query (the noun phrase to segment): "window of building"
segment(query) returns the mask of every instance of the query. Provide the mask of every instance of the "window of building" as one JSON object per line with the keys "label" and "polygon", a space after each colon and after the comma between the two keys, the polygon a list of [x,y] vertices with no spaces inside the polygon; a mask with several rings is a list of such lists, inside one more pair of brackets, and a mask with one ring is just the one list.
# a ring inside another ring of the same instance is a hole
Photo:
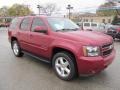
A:
{"label": "window of building", "polygon": [[111,19],[108,19],[108,23],[111,23]]}
{"label": "window of building", "polygon": [[88,19],[86,19],[86,22],[88,22]]}
{"label": "window of building", "polygon": [[91,22],[93,22],[93,19],[91,19]]}
{"label": "window of building", "polygon": [[102,22],[105,23],[105,19],[103,19]]}

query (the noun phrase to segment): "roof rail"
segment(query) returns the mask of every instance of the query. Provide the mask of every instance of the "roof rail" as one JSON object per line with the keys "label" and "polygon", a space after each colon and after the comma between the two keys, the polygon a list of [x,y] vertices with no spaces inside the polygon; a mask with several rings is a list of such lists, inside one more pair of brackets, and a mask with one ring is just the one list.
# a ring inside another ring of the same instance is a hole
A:
{"label": "roof rail", "polygon": [[43,15],[47,16],[47,14],[43,14],[45,13],[41,14],[31,14],[27,16],[38,16]]}
{"label": "roof rail", "polygon": [[36,14],[29,14],[31,15],[27,15],[30,16],[36,16]]}

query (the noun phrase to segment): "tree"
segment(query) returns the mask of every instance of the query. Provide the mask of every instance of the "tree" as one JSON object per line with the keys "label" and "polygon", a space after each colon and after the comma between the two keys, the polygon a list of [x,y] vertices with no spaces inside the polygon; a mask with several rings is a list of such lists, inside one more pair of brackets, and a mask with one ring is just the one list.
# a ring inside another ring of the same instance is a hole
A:
{"label": "tree", "polygon": [[114,9],[113,7],[117,6],[115,2],[112,0],[106,0],[106,2],[102,5],[100,5],[100,6],[97,11],[96,10],[97,15],[102,16],[110,16],[114,15],[114,16],[118,15],[118,14],[120,11],[120,10]]}
{"label": "tree", "polygon": [[113,20],[112,23],[114,25],[120,24],[120,18],[116,15]]}
{"label": "tree", "polygon": [[0,8],[0,16],[8,16],[8,7],[4,6],[5,7]]}
{"label": "tree", "polygon": [[29,8],[29,7],[24,5],[18,4],[14,4],[13,6],[8,9],[8,12],[10,16],[23,16],[28,15],[33,13]]}
{"label": "tree", "polygon": [[52,3],[48,3],[42,6],[41,4],[41,8],[42,12],[50,16],[55,12],[58,12],[59,10],[56,5],[57,4]]}

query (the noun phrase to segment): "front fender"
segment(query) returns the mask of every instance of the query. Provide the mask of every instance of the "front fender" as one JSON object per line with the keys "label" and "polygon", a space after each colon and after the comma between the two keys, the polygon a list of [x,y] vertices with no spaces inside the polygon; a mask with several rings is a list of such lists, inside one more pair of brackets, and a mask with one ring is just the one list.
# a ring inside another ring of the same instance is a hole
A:
{"label": "front fender", "polygon": [[61,48],[69,51],[73,53],[75,55],[76,59],[79,54],[80,56],[81,45],[80,45],[76,42],[65,41],[61,41],[57,40],[58,41],[53,42],[50,47],[50,51],[51,55],[52,58],[53,49],[56,48]]}

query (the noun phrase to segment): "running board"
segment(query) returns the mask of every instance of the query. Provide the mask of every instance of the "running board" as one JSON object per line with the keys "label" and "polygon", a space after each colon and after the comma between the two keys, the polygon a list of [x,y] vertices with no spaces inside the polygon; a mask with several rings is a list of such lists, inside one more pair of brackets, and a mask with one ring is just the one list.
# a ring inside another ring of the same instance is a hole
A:
{"label": "running board", "polygon": [[39,60],[43,62],[49,63],[50,65],[51,62],[49,60],[41,58],[30,53],[25,51],[21,51],[24,53],[30,56]]}

